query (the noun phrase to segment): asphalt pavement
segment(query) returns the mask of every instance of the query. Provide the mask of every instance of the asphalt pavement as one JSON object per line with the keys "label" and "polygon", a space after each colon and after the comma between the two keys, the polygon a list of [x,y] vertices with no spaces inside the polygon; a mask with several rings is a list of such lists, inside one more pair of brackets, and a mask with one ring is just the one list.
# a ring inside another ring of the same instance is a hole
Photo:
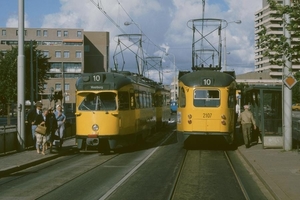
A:
{"label": "asphalt pavement", "polygon": [[[247,148],[243,145],[238,147],[237,151],[245,161],[250,166],[272,195],[273,195],[274,199],[282,199],[284,200],[289,199],[293,200],[300,199],[300,154],[299,150],[285,151],[282,149],[264,149],[260,143]],[[0,178],[9,175],[9,174],[50,160],[69,153],[76,150],[75,139],[73,138],[65,141],[61,150],[50,153],[48,149],[45,155],[39,154],[34,150],[27,150],[22,152],[0,155]]]}

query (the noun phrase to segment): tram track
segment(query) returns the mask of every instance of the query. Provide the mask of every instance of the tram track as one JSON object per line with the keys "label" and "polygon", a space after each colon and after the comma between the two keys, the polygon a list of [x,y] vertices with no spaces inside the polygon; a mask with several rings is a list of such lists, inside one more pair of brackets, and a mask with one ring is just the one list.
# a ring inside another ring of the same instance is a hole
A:
{"label": "tram track", "polygon": [[231,160],[227,152],[225,151],[224,150],[224,155],[225,155],[227,160],[238,183],[241,189],[241,190],[243,193],[246,200],[250,200],[250,198],[240,178],[238,175],[238,174],[235,169]]}
{"label": "tram track", "polygon": [[[169,199],[174,200],[185,198],[189,199],[197,197],[202,199],[209,198],[217,199],[221,197],[226,200],[226,193],[227,191],[228,196],[235,195],[235,193],[239,193],[236,198],[249,200],[250,198],[247,192],[239,174],[235,169],[234,165],[231,160],[230,157],[226,151],[191,150],[187,150],[181,165],[177,178],[175,182]],[[235,191],[238,185],[240,192]],[[236,185],[236,187],[228,187],[228,185]],[[225,196],[222,196],[224,192]]]}

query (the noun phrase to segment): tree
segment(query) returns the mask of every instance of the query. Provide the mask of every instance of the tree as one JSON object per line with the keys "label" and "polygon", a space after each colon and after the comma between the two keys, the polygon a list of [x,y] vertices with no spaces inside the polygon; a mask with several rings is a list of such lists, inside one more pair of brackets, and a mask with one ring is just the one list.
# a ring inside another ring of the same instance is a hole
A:
{"label": "tree", "polygon": [[[270,64],[275,64],[280,66],[284,66],[285,62],[284,57],[293,63],[299,64],[300,52],[300,42],[299,44],[300,32],[299,24],[300,22],[300,0],[294,0],[291,6],[285,6],[279,3],[274,0],[267,0],[270,6],[270,9],[275,12],[272,17],[281,18],[282,22],[281,26],[286,28],[291,34],[291,45],[287,44],[287,39],[284,34],[277,35],[275,34],[270,34],[265,26],[262,26],[262,30],[259,33],[259,39],[258,43],[259,47],[264,49],[263,55],[270,58]],[[290,21],[287,21],[283,15],[288,14]]]}
{"label": "tree", "polygon": [[[2,53],[0,57],[0,94],[6,97],[7,102],[17,102],[17,84],[18,76],[17,71],[18,73],[17,64],[18,52],[18,48],[13,46],[12,49],[5,54]],[[36,49],[38,48],[35,41],[32,48],[33,50],[33,72],[34,76],[32,78],[34,83],[36,82],[35,78],[36,70],[36,63],[38,63],[38,89],[37,89],[39,93],[43,91],[44,83],[48,79],[46,75],[50,68],[48,61],[49,58],[45,57],[40,50]],[[30,63],[30,44],[25,44],[24,48],[25,62],[25,99],[30,99],[31,88]]]}

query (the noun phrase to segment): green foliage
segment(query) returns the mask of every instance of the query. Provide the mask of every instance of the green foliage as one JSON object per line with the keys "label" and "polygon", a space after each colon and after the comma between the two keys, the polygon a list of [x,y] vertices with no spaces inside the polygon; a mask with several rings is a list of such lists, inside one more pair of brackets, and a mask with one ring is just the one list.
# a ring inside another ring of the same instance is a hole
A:
{"label": "green foliage", "polygon": [[[17,100],[18,68],[18,47],[12,47],[12,49],[5,54],[0,56],[0,94],[6,98],[7,102],[16,102]],[[50,67],[48,63],[48,58],[43,55],[40,50],[38,50],[35,41],[32,48],[33,56],[33,77],[31,77],[31,63],[30,65],[31,51],[30,44],[26,44],[24,47],[25,65],[25,99],[30,99],[31,87],[31,78],[33,78],[33,83],[37,83],[36,82],[36,63],[38,63],[38,93],[42,92],[44,84],[47,79],[46,73],[48,72]],[[33,91],[35,88],[35,84],[34,85]]]}
{"label": "green foliage", "polygon": [[[296,41],[300,36],[300,30],[299,26],[300,20],[300,0],[294,0],[291,6],[285,6],[276,2],[275,0],[267,0],[270,5],[270,9],[276,12],[275,16],[278,18],[281,18],[282,22],[281,26],[287,29],[291,34],[291,44],[288,43],[287,39],[284,34],[279,35],[271,34],[267,33],[267,29],[264,25],[259,33],[259,38],[258,45],[265,50],[263,55],[270,59],[270,63],[275,65],[284,66],[286,60],[290,61],[293,63],[299,63],[300,53],[300,43]],[[288,14],[289,18],[284,17]]]}

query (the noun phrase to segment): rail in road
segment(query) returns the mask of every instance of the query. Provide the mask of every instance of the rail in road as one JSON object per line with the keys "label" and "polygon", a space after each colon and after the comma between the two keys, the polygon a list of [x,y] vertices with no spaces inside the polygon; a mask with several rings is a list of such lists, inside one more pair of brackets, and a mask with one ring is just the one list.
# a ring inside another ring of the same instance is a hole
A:
{"label": "rail in road", "polygon": [[156,133],[143,146],[125,149],[118,153],[105,155],[92,152],[81,152],[64,156],[36,166],[12,174],[0,179],[1,198],[49,199],[137,199],[149,200],[156,199],[199,199],[200,196],[204,199],[230,199],[251,199],[272,199],[261,191],[262,186],[257,183],[241,162],[236,152],[219,144],[211,145],[214,140],[204,140],[202,143],[194,139],[196,146],[190,145],[186,147],[183,141],[183,137],[176,133],[171,126],[170,130]]}

